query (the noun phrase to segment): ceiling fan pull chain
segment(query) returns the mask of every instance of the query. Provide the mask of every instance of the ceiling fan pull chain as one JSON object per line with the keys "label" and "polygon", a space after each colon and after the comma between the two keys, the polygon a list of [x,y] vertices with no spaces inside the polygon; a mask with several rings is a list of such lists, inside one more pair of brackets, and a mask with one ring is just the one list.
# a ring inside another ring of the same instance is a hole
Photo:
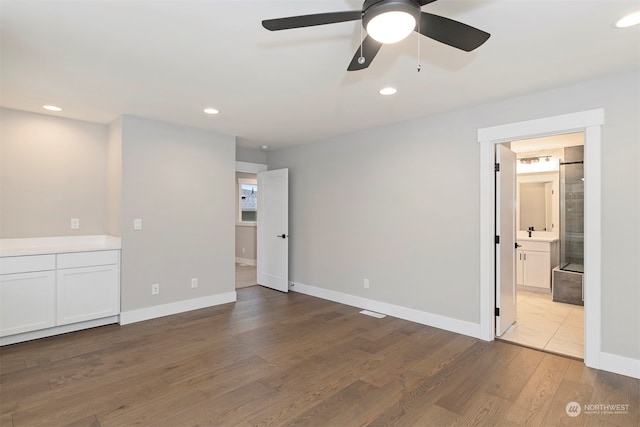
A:
{"label": "ceiling fan pull chain", "polygon": [[358,58],[358,62],[361,66],[362,65],[365,63],[365,59],[363,55],[363,27],[364,26],[360,25],[360,36],[361,41],[360,46],[360,57]]}
{"label": "ceiling fan pull chain", "polygon": [[420,46],[420,38],[421,40],[420,33],[421,35],[420,28],[420,20],[418,20],[418,59],[417,72],[421,72],[420,55],[421,51]]}

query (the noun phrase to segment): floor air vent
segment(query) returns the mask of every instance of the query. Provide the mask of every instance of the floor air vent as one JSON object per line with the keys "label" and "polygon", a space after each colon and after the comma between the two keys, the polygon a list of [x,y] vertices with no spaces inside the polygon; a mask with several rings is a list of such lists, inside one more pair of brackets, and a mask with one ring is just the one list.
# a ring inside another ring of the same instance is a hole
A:
{"label": "floor air vent", "polygon": [[358,313],[362,314],[377,318],[382,318],[386,317],[386,315],[374,312],[367,310],[363,310]]}

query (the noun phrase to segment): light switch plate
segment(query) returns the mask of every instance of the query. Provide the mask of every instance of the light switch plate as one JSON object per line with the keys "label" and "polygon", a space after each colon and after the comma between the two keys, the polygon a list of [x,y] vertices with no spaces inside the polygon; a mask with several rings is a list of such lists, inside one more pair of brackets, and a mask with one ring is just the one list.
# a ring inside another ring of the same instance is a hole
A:
{"label": "light switch plate", "polygon": [[142,230],[142,219],[134,219],[134,230]]}

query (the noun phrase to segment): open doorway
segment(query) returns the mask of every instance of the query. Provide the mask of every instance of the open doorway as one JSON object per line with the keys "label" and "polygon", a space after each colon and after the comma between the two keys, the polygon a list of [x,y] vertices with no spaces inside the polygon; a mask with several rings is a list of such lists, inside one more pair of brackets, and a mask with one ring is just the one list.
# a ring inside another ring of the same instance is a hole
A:
{"label": "open doorway", "polygon": [[584,322],[584,363],[589,367],[600,369],[602,357],[601,343],[602,341],[600,296],[602,291],[601,276],[602,239],[601,224],[601,136],[605,113],[603,108],[589,110],[517,122],[509,123],[478,129],[477,141],[480,147],[480,168],[479,172],[480,192],[480,239],[479,243],[480,259],[480,338],[490,341],[495,339],[496,313],[496,303],[495,280],[496,276],[495,253],[495,164],[494,157],[496,144],[522,139],[584,131],[585,135],[584,158],[585,156],[584,219],[585,245],[584,260],[585,273],[584,290],[585,317]]}
{"label": "open doorway", "polygon": [[257,216],[258,198],[257,173],[267,170],[266,165],[262,164],[243,162],[236,162],[235,197],[235,230],[236,244],[235,253],[235,288],[238,289],[256,285],[257,281],[256,267],[257,263]]}
{"label": "open doorway", "polygon": [[236,274],[235,285],[236,289],[257,285],[257,276],[256,272],[257,258],[257,217],[258,195],[257,175],[253,173],[240,172],[236,172],[236,245],[235,268]]}
{"label": "open doorway", "polygon": [[584,358],[584,304],[583,300],[584,244],[584,131],[509,142],[509,148],[516,156],[516,183],[515,200],[500,200],[515,209],[515,299],[516,321],[501,335],[500,339],[542,350],[578,358]]}

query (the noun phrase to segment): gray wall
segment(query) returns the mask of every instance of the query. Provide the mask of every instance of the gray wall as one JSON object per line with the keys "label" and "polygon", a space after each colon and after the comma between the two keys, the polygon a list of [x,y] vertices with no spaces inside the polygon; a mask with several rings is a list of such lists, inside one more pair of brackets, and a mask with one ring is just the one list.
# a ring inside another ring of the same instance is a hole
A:
{"label": "gray wall", "polygon": [[107,153],[107,169],[106,173],[107,185],[107,212],[108,234],[115,236],[121,236],[122,188],[122,119],[119,118],[109,125]]}
{"label": "gray wall", "polygon": [[[486,127],[603,107],[606,119],[602,137],[602,351],[640,360],[640,285],[640,200],[639,145],[640,89],[637,72],[607,78],[353,134],[312,144],[268,152],[268,169],[288,167],[290,175],[290,280],[318,287],[399,305],[479,324],[479,147],[476,130]],[[370,279],[370,289],[363,289],[363,278]]]}
{"label": "gray wall", "polygon": [[[234,291],[234,211],[235,140],[230,136],[123,115],[122,123],[122,312],[184,300]],[[132,230],[135,217],[143,219],[143,229],[139,231]],[[160,283],[160,294],[152,297],[150,289],[153,283]],[[199,287],[191,290],[190,281],[194,277],[199,278]]]}
{"label": "gray wall", "polygon": [[267,164],[267,152],[262,150],[243,147],[238,146],[236,149],[236,161],[248,162],[250,163]]}
{"label": "gray wall", "polygon": [[[0,238],[16,238],[103,234],[107,232],[106,203],[107,125],[98,124],[8,109],[0,109],[0,118],[0,232]],[[80,219],[80,230],[70,230],[71,217]]]}
{"label": "gray wall", "polygon": [[[257,235],[255,226],[236,226],[236,238],[235,255],[236,257],[255,261],[257,258],[257,254],[256,250],[257,246]],[[245,252],[242,251],[244,247]]]}

